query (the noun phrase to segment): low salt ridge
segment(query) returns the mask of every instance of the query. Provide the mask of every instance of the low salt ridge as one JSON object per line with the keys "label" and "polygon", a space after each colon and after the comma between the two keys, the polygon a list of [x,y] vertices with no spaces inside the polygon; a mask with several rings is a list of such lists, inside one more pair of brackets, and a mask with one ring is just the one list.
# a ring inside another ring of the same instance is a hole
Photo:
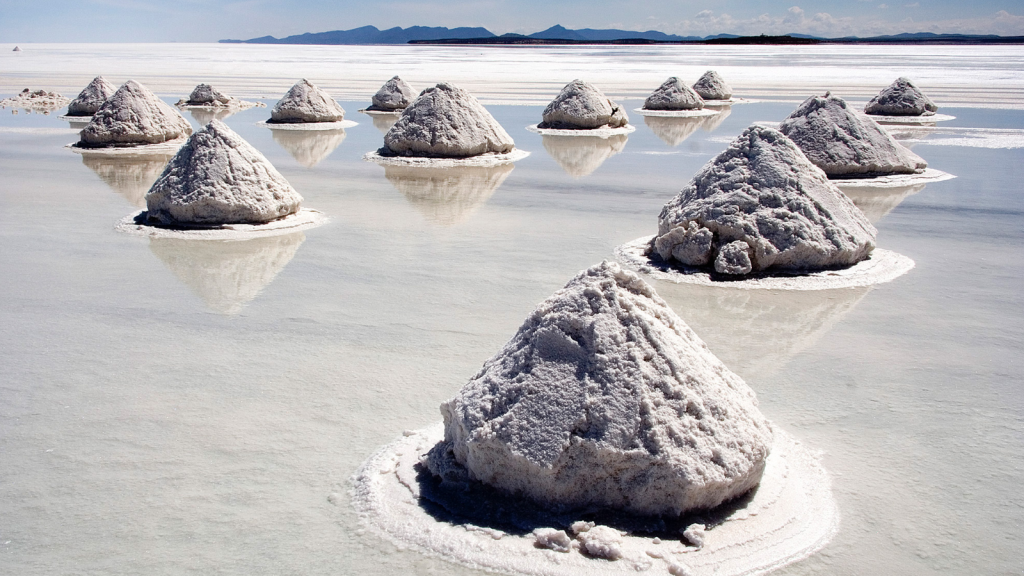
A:
{"label": "low salt ridge", "polygon": [[97,76],[80,92],[76,98],[69,103],[67,113],[61,119],[69,118],[73,119],[75,118],[90,117],[96,113],[107,99],[114,95],[118,88],[106,80],[101,76]]}
{"label": "low salt ridge", "polygon": [[385,83],[374,95],[371,99],[371,105],[367,108],[358,111],[371,115],[378,114],[399,115],[416,99],[416,93],[406,82],[396,75]]}
{"label": "low salt ridge", "polygon": [[558,95],[548,104],[543,112],[541,124],[526,127],[528,130],[545,135],[570,136],[608,136],[631,133],[636,129],[628,123],[628,117],[622,107],[605,96],[599,89],[587,82],[577,79],[564,86]]}
{"label": "low salt ridge", "polygon": [[94,152],[106,149],[133,148],[135,152],[153,152],[176,148],[192,131],[191,125],[176,109],[165,103],[147,88],[133,80],[129,80],[104,102],[80,134],[80,141],[74,147]]}
{"label": "low salt ridge", "polygon": [[254,107],[265,107],[266,105],[261,102],[245,101],[223,93],[210,85],[204,83],[196,86],[187,98],[180,99],[175,106],[184,109],[208,109],[238,111]]}
{"label": "low salt ridge", "polygon": [[0,100],[0,108],[5,108],[9,107],[14,108],[40,112],[48,114],[69,104],[72,100],[55,92],[50,92],[43,90],[37,90],[33,91],[26,87],[22,92],[15,96],[10,98]]}

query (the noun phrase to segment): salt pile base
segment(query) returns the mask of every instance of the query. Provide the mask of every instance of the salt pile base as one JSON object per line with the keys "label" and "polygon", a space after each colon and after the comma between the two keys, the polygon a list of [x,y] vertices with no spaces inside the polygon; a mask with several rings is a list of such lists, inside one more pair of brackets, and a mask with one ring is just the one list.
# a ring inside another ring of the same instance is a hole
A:
{"label": "salt pile base", "polygon": [[588,129],[566,129],[540,128],[539,125],[528,125],[526,129],[532,132],[548,136],[572,136],[595,137],[607,138],[613,136],[630,134],[635,131],[635,126],[627,125],[613,128],[607,126],[598,128]]}
{"label": "salt pile base", "polygon": [[204,226],[195,225],[191,227],[154,225],[147,222],[148,217],[145,210],[140,210],[121,219],[114,228],[119,232],[153,238],[167,238],[209,240],[239,240],[288,234],[321,226],[329,220],[325,214],[317,210],[302,208],[297,212],[280,219],[261,224],[231,224]]}
{"label": "salt pile base", "polygon": [[[838,529],[839,514],[831,492],[830,479],[816,455],[780,429],[774,428],[774,441],[759,488],[748,497],[698,515],[684,517],[675,522],[634,516],[594,517],[598,524],[592,529],[580,514],[553,514],[527,502],[503,496],[480,485],[447,488],[420,466],[420,459],[445,436],[442,423],[409,433],[370,456],[353,478],[352,501],[364,525],[383,538],[477,569],[535,576],[601,575],[641,571],[651,574],[682,574],[727,576],[767,572],[806,558],[826,545]],[[704,545],[699,548],[683,539],[682,530],[694,524],[707,526]],[[579,535],[596,529],[619,537],[607,539],[610,546],[600,547],[594,538],[586,545]],[[581,547],[609,550],[616,561],[581,552]],[[557,549],[568,542],[568,551]],[[581,532],[574,535],[574,523]]]}
{"label": "salt pile base", "polygon": [[875,248],[869,258],[847,268],[804,272],[771,271],[753,276],[747,276],[742,279],[733,279],[710,273],[705,269],[665,262],[649,249],[654,236],[644,236],[615,248],[615,256],[622,265],[658,280],[742,289],[793,290],[821,290],[870,286],[891,281],[903,275],[914,267],[914,260],[892,251]]}
{"label": "salt pile base", "polygon": [[509,153],[489,153],[473,156],[452,158],[434,157],[400,156],[383,155],[378,151],[366,153],[362,159],[384,166],[416,166],[442,168],[453,167],[467,167],[472,166],[487,167],[513,163],[529,156],[530,152],[519,149],[514,149]]}
{"label": "salt pile base", "polygon": [[953,120],[957,117],[951,115],[935,113],[917,116],[898,116],[876,115],[869,115],[871,119],[880,124],[907,125],[926,125],[938,122]]}
{"label": "salt pile base", "polygon": [[864,188],[868,187],[881,188],[894,188],[938,182],[955,178],[957,176],[935,169],[929,168],[920,173],[912,174],[896,174],[864,178],[833,179],[829,180],[842,190],[848,187]]}
{"label": "salt pile base", "polygon": [[271,128],[275,130],[312,131],[335,130],[349,128],[359,125],[357,122],[349,120],[331,122],[315,122],[293,123],[277,123],[262,121],[255,123],[260,126]]}
{"label": "salt pile base", "polygon": [[127,147],[113,147],[83,148],[77,145],[77,142],[65,145],[65,147],[76,153],[84,155],[109,156],[122,156],[126,157],[139,156],[151,156],[149,155],[168,153],[173,154],[187,141],[187,137],[183,137],[172,140],[153,144],[146,144]]}
{"label": "salt pile base", "polygon": [[758,101],[760,100],[735,97],[727,99],[705,99],[705,107],[717,107],[730,106],[736,104],[744,104],[760,102]]}
{"label": "salt pile base", "polygon": [[706,108],[690,110],[651,110],[643,108],[638,108],[633,111],[643,116],[660,117],[677,117],[681,118],[713,116],[721,113],[717,110],[710,110]]}

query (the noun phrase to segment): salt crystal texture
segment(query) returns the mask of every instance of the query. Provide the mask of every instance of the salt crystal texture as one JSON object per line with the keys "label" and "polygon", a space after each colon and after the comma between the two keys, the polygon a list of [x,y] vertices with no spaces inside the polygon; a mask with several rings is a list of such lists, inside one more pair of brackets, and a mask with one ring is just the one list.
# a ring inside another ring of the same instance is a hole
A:
{"label": "salt crystal texture", "polygon": [[852,111],[843,99],[827,94],[823,97],[809,97],[787,118],[779,125],[779,130],[796,143],[809,160],[831,177],[859,177],[922,172],[927,165],[924,160],[900,144],[880,126],[869,118]]}
{"label": "salt crystal texture", "polygon": [[457,158],[475,156],[488,153],[504,154],[514,150],[514,141],[486,109],[469,92],[449,83],[439,83],[434,87],[425,89],[402,114],[400,118],[385,135],[381,154],[426,157]]}
{"label": "salt crystal texture", "polygon": [[[772,442],[771,426],[758,409],[754,392],[736,375],[727,369],[646,282],[614,263],[605,262],[583,271],[536,309],[512,338],[455,397],[441,405],[446,439],[432,449],[426,465],[441,478],[456,478],[462,474],[510,493],[522,495],[554,509],[601,507],[648,515],[679,515],[689,510],[710,508],[746,493],[759,483]],[[577,534],[586,527],[573,525]]]}
{"label": "salt crystal texture", "polygon": [[756,125],[746,129],[729,147],[701,169],[688,186],[664,206],[659,217],[659,232],[652,246],[663,260],[674,260],[688,266],[703,266],[713,262],[716,271],[723,274],[743,274],[770,269],[811,270],[850,265],[867,258],[875,247],[875,229],[860,210],[787,138],[777,130]]}
{"label": "salt crystal texture", "polygon": [[385,111],[401,111],[408,107],[415,98],[416,94],[410,86],[398,76],[394,76],[384,84],[372,98],[372,103],[368,110]]}
{"label": "salt crystal texture", "polygon": [[262,154],[220,121],[215,120],[202,130],[191,136],[174,157],[146,196],[149,221],[166,225],[264,223],[298,212],[302,198]]}
{"label": "salt crystal texture", "polygon": [[271,112],[270,123],[302,123],[325,122],[339,122],[343,120],[345,111],[338,103],[325,92],[306,79],[302,79],[293,86],[275,105]]}
{"label": "salt crystal texture", "polygon": [[908,78],[900,77],[868,102],[864,109],[865,113],[875,115],[906,116],[919,116],[936,112],[938,108],[933,101],[921,92]]}
{"label": "salt crystal texture", "polygon": [[685,84],[677,77],[670,77],[646,99],[643,108],[650,110],[695,110],[704,108],[704,100],[699,94]]}
{"label": "salt crystal texture", "polygon": [[618,560],[623,557],[622,544],[622,534],[618,531],[607,526],[596,526],[580,533],[576,536],[582,545],[581,549],[591,556],[608,560]]}
{"label": "salt crystal texture", "polygon": [[107,81],[101,76],[97,76],[88,84],[68,106],[67,116],[91,116],[97,112],[104,102],[116,92],[117,88],[112,84]]}
{"label": "salt crystal texture", "polygon": [[571,551],[571,540],[565,531],[552,528],[536,528],[533,532],[535,543],[538,547],[545,548],[566,553]]}
{"label": "salt crystal texture", "polygon": [[628,125],[628,118],[623,108],[609,99],[599,90],[591,84],[577,79],[566,85],[555,99],[548,104],[543,113],[543,122],[537,126],[544,129],[592,129],[605,127],[618,128]]}
{"label": "salt crystal texture", "polygon": [[710,70],[699,78],[697,82],[693,85],[693,89],[705,100],[729,100],[732,96],[732,89],[717,72]]}
{"label": "salt crystal texture", "polygon": [[192,133],[191,125],[177,110],[162,101],[150,90],[132,79],[124,84],[97,110],[89,124],[80,132],[81,139],[78,145],[84,147],[131,146],[160,143],[186,136]]}

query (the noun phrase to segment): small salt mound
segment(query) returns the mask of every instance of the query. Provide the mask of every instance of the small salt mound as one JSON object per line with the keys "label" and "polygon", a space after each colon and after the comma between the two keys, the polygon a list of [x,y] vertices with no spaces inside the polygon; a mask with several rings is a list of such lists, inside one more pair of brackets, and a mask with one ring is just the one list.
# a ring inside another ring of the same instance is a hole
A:
{"label": "small salt mound", "polygon": [[96,76],[78,95],[68,106],[67,116],[91,116],[96,113],[106,100],[116,92],[117,88],[112,84],[107,81],[101,76]]}
{"label": "small salt mound", "polygon": [[394,76],[384,84],[372,98],[372,104],[367,110],[386,111],[400,111],[408,107],[415,98],[416,94],[410,86],[398,76]]}
{"label": "small salt mound", "polygon": [[618,128],[628,125],[628,118],[623,108],[609,99],[599,90],[591,84],[577,79],[566,85],[554,100],[549,103],[543,113],[543,122],[537,126],[543,129],[593,129],[605,127]]}
{"label": "small salt mound", "polygon": [[106,100],[93,116],[91,122],[80,132],[80,147],[131,146],[160,143],[186,136],[192,133],[191,125],[179,112],[159,99],[153,92],[133,80],[129,80],[119,88],[111,97]]}
{"label": "small salt mound", "polygon": [[339,122],[343,120],[345,111],[338,103],[325,92],[307,80],[303,78],[293,86],[275,105],[271,112],[271,119],[267,122],[276,123]]}
{"label": "small salt mound", "polygon": [[704,108],[704,100],[699,94],[685,84],[677,77],[670,77],[646,99],[643,108],[650,110],[695,110]]}
{"label": "small salt mound", "polygon": [[14,46],[16,47],[12,50],[15,52],[20,52],[23,50],[18,46]]}
{"label": "small salt mound", "polygon": [[181,103],[187,105],[229,106],[238,99],[236,99],[219,91],[210,85],[204,83],[196,86],[188,98]]}
{"label": "small salt mound", "polygon": [[843,99],[827,94],[823,97],[810,97],[779,125],[779,130],[793,141],[813,163],[831,177],[857,177],[915,173],[923,170],[928,165],[924,160],[900,144],[874,121],[851,110]]}
{"label": "small salt mound", "polygon": [[938,107],[913,84],[908,78],[900,77],[868,102],[864,109],[865,113],[875,115],[906,116],[919,116],[936,112]]}
{"label": "small salt mound", "polygon": [[717,72],[710,70],[703,74],[693,86],[694,91],[706,100],[729,100],[732,96],[732,89]]}
{"label": "small salt mound", "polygon": [[264,156],[224,124],[215,120],[202,130],[191,136],[174,157],[146,196],[149,222],[165,225],[186,225],[251,224],[264,223],[298,212],[302,198]]}
{"label": "small salt mound", "polygon": [[486,109],[468,92],[450,83],[439,83],[434,87],[425,89],[405,110],[400,118],[384,136],[384,147],[379,151],[383,155],[393,155],[427,157],[459,158],[491,153],[503,154],[514,151],[514,141]]}
{"label": "small salt mound", "polygon": [[[584,271],[540,305],[527,319],[516,334],[454,398],[441,405],[445,428],[444,441],[431,450],[427,462],[430,471],[444,479],[468,477],[508,492],[525,496],[555,510],[600,507],[646,515],[679,515],[689,510],[710,508],[744,494],[759,483],[772,441],[771,425],[759,411],[753,390],[721,363],[646,282],[615,264],[606,262]],[[600,543],[614,545],[612,534],[595,534],[592,554],[601,556]]]}
{"label": "small salt mound", "polygon": [[687,187],[665,205],[659,217],[659,232],[653,243],[654,250],[665,261],[674,260],[688,266],[712,266],[721,274],[744,274],[768,270],[812,270],[851,265],[867,258],[875,247],[875,229],[860,210],[786,137],[774,129],[756,125],[749,127],[720,154],[702,168]]}

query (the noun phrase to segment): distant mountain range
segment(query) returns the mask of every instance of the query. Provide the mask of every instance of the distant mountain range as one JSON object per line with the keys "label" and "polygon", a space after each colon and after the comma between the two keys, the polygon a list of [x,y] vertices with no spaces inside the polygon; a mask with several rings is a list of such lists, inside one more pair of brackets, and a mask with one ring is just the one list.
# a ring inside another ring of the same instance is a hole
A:
{"label": "distant mountain range", "polygon": [[407,28],[395,27],[383,31],[371,25],[353,29],[295,35],[282,38],[267,36],[245,40],[220,40],[221,43],[336,45],[431,43],[456,44],[484,43],[489,44],[557,44],[612,43],[684,43],[689,42],[742,44],[761,43],[781,44],[826,42],[833,43],[951,43],[962,44],[993,43],[1024,43],[1024,37],[1005,37],[993,35],[980,35],[913,33],[862,38],[858,37],[825,38],[801,34],[791,34],[783,36],[761,36],[743,37],[731,34],[721,34],[703,37],[674,35],[652,30],[643,32],[612,29],[567,29],[559,24],[548,29],[528,35],[516,34],[495,35],[484,27],[463,27],[455,28],[415,26]]}

